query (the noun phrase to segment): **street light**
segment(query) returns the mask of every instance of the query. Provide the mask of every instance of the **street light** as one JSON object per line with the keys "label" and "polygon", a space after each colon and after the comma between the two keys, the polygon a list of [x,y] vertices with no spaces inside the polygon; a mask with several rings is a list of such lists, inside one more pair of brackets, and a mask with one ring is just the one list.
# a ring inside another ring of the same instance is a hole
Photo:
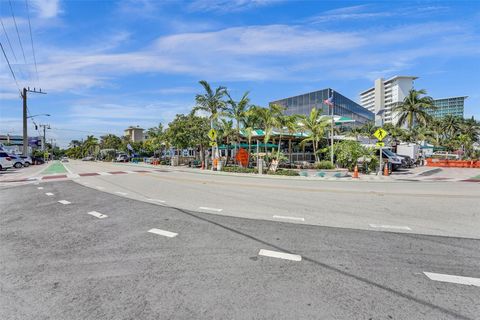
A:
{"label": "street light", "polygon": [[49,114],[39,114],[35,115],[26,117],[28,119],[29,118],[33,118],[39,116],[52,116]]}

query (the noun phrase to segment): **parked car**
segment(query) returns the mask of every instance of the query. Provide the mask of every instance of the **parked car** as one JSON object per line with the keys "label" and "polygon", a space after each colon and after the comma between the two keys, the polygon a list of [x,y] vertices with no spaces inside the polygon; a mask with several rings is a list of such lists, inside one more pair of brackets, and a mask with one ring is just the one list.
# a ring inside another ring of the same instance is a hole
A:
{"label": "parked car", "polygon": [[125,154],[120,154],[116,159],[115,161],[118,162],[128,162],[129,160],[129,156]]}
{"label": "parked car", "polygon": [[18,169],[18,168],[22,168],[24,165],[24,160],[17,155],[9,155],[9,156],[11,159],[13,166],[14,167]]}
{"label": "parked car", "polygon": [[82,158],[82,161],[95,161],[95,158],[91,156],[87,156],[87,157]]}
{"label": "parked car", "polygon": [[27,167],[33,164],[33,159],[29,156],[20,156],[21,160],[22,158],[24,162],[24,166]]}
{"label": "parked car", "polygon": [[32,159],[32,164],[36,165],[40,165],[45,163],[44,159],[41,157],[34,157],[30,158]]}
{"label": "parked car", "polygon": [[66,157],[62,157],[61,160],[61,162],[69,162],[69,159]]}
{"label": "parked car", "polygon": [[11,158],[6,152],[1,152],[0,150],[0,170],[5,170],[13,167],[12,159]]}

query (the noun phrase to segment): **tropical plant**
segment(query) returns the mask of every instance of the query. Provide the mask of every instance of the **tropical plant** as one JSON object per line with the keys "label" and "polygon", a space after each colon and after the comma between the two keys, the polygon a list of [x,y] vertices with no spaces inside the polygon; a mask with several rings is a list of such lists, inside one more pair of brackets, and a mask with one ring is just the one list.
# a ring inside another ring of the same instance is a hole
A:
{"label": "tropical plant", "polygon": [[98,139],[92,135],[88,135],[86,139],[82,144],[83,156],[89,155],[90,156],[94,155],[95,149],[98,145]]}
{"label": "tropical plant", "polygon": [[227,102],[228,106],[226,110],[226,114],[231,118],[235,120],[236,124],[236,142],[238,146],[240,143],[240,124],[245,117],[249,107],[250,100],[248,97],[249,92],[248,91],[243,94],[242,98],[238,101],[234,101],[228,92],[225,92],[228,98]]}
{"label": "tropical plant", "polygon": [[407,124],[409,131],[413,128],[414,124],[426,125],[432,118],[428,111],[435,108],[433,104],[433,99],[426,95],[426,90],[423,89],[419,90],[411,89],[408,94],[405,98],[404,101],[397,106],[393,108],[393,112],[396,113],[398,118],[397,125],[400,126]]}
{"label": "tropical plant", "polygon": [[303,128],[308,136],[301,141],[301,145],[304,146],[307,142],[311,142],[313,147],[314,157],[315,155],[315,161],[319,161],[319,156],[317,151],[319,147],[319,142],[326,137],[325,136],[326,130],[330,123],[330,118],[324,117],[321,116],[321,111],[314,107],[308,116],[304,115],[300,115],[300,124]]}
{"label": "tropical plant", "polygon": [[346,168],[352,171],[360,158],[368,158],[371,165],[375,165],[376,161],[375,150],[372,148],[368,148],[364,147],[355,141],[345,140],[337,143],[333,147],[337,165],[341,167]]}
{"label": "tropical plant", "polygon": [[229,153],[228,148],[230,147],[231,141],[236,139],[237,137],[236,131],[233,127],[233,121],[231,120],[227,120],[222,118],[221,120],[220,118],[219,132],[219,136],[222,137],[222,141],[225,141],[225,146],[226,144],[227,150],[226,163],[228,163],[229,157]]}
{"label": "tropical plant", "polygon": [[119,137],[113,134],[106,134],[108,135],[101,136],[99,145],[101,149],[118,149],[121,147],[122,143],[122,139]]}

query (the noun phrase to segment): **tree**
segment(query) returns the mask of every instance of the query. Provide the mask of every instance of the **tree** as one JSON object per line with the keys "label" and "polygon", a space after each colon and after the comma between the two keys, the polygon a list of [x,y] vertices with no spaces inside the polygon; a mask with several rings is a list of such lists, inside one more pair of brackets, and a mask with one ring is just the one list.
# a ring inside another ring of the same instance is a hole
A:
{"label": "tree", "polygon": [[248,142],[248,159],[250,160],[251,149],[251,145],[253,134],[255,129],[259,128],[260,124],[260,120],[257,113],[256,112],[256,107],[254,106],[250,106],[248,110],[245,113],[245,117],[244,115],[243,122],[244,132],[247,138]]}
{"label": "tree", "polygon": [[253,108],[253,112],[257,115],[261,127],[264,131],[264,136],[265,152],[268,157],[268,149],[267,145],[270,140],[273,128],[275,127],[277,121],[276,119],[281,116],[284,109],[284,107],[274,104],[272,104],[267,108],[256,106]]}
{"label": "tree", "polygon": [[92,156],[94,154],[95,150],[95,149],[98,145],[98,139],[92,135],[88,135],[86,139],[83,143],[82,145],[83,153],[84,157],[86,155]]}
{"label": "tree", "polygon": [[300,123],[303,128],[308,135],[301,143],[303,145],[308,142],[312,143],[315,159],[316,163],[320,160],[317,152],[319,145],[320,141],[325,138],[325,134],[331,120],[330,118],[324,117],[321,116],[321,111],[314,107],[308,116],[304,115],[300,115]]}
{"label": "tree", "polygon": [[144,149],[155,155],[158,151],[162,149],[162,147],[166,145],[166,142],[165,131],[162,124],[160,122],[159,125],[156,127],[149,128],[147,131],[147,138],[144,142]]}
{"label": "tree", "polygon": [[229,149],[232,140],[236,139],[237,137],[236,131],[233,127],[233,121],[231,120],[221,119],[220,123],[219,136],[220,136],[222,137],[222,141],[225,141],[225,146],[226,144],[227,150],[226,163],[228,163],[229,157]]}
{"label": "tree", "polygon": [[[202,79],[199,83],[200,83],[205,91],[205,94],[197,94],[195,99],[196,101],[196,105],[193,110],[194,114],[198,110],[206,111],[209,115],[210,123],[210,128],[214,129],[217,120],[220,113],[224,111],[226,106],[225,101],[222,100],[226,94],[226,88],[220,85],[214,92],[208,82]],[[212,160],[215,156],[215,148],[212,148]],[[213,165],[212,168],[213,171]]]}
{"label": "tree", "polygon": [[170,122],[168,128],[165,133],[165,136],[169,143],[178,149],[195,148],[199,147],[200,151],[201,162],[204,160],[204,148],[208,145],[209,139],[208,137],[209,123],[208,119],[204,117],[196,116],[193,112],[187,115],[181,114],[177,114],[174,120]]}
{"label": "tree", "polygon": [[100,137],[100,142],[99,144],[101,149],[117,149],[121,148],[122,142],[121,138],[113,134],[108,134]]}
{"label": "tree", "polygon": [[393,112],[398,113],[398,121],[397,123],[400,127],[406,123],[408,125],[408,129],[411,130],[414,124],[419,124],[426,125],[432,118],[428,112],[429,109],[434,109],[433,101],[432,97],[426,96],[426,90],[422,89],[420,90],[410,89],[409,94],[405,97],[404,101],[397,106],[393,108]]}
{"label": "tree", "polygon": [[250,100],[248,97],[249,92],[248,91],[243,94],[243,96],[238,102],[233,100],[228,92],[225,93],[228,97],[227,104],[230,106],[226,108],[226,113],[228,116],[236,121],[236,136],[237,134],[236,140],[238,146],[240,143],[240,123],[244,118],[249,107]]}

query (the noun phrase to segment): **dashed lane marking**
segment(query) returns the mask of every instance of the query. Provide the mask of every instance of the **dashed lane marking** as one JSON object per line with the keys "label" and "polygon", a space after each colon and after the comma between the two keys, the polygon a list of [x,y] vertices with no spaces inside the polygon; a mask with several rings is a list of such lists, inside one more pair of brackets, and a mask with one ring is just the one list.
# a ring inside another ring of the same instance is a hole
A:
{"label": "dashed lane marking", "polygon": [[37,187],[38,190],[43,190],[45,188],[41,187]]}
{"label": "dashed lane marking", "polygon": [[129,193],[122,192],[116,191],[118,192],[114,192],[123,196],[129,195],[127,194]]}
{"label": "dashed lane marking", "polygon": [[261,249],[258,254],[262,256],[264,256],[282,259],[296,261],[301,261],[302,259],[303,258],[299,255],[292,254],[269,250]]}
{"label": "dashed lane marking", "polygon": [[164,203],[167,201],[158,199],[147,198],[148,202],[149,201],[157,202]]}
{"label": "dashed lane marking", "polygon": [[164,236],[172,238],[177,236],[179,234],[177,233],[176,233],[159,229],[155,228],[151,229],[148,232]]}
{"label": "dashed lane marking", "polygon": [[299,221],[305,221],[305,219],[301,217],[282,216],[274,215],[273,218],[278,219],[283,219]]}
{"label": "dashed lane marking", "polygon": [[96,188],[100,190],[104,190],[106,188],[101,186],[96,186]]}
{"label": "dashed lane marking", "polygon": [[61,200],[59,201],[58,202],[65,205],[70,204],[72,203],[66,200]]}
{"label": "dashed lane marking", "polygon": [[44,194],[48,195],[46,196],[52,196],[55,194],[48,192]]}
{"label": "dashed lane marking", "polygon": [[221,212],[223,209],[218,208],[204,207],[199,207],[200,210],[211,211],[217,212]]}
{"label": "dashed lane marking", "polygon": [[410,227],[406,226],[387,225],[370,224],[369,225],[370,227],[375,228],[391,229],[402,230],[407,230],[411,231],[412,229]]}
{"label": "dashed lane marking", "polygon": [[467,285],[476,286],[480,287],[480,278],[477,278],[460,276],[444,274],[426,272],[422,272],[430,279],[436,281],[453,283]]}
{"label": "dashed lane marking", "polygon": [[108,217],[107,215],[100,213],[96,211],[90,211],[92,212],[88,212],[88,214],[98,218],[101,219]]}

